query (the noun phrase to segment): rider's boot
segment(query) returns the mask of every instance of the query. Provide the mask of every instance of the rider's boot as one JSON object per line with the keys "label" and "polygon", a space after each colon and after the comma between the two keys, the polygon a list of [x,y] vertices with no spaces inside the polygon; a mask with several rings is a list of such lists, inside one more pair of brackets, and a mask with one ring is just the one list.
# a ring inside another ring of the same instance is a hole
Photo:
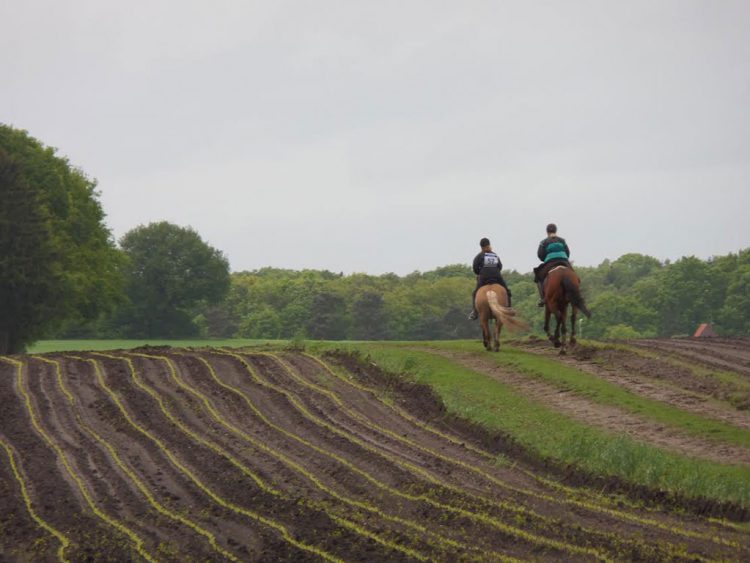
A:
{"label": "rider's boot", "polygon": [[539,281],[537,283],[540,299],[538,303],[538,307],[544,307],[545,305],[544,295],[543,282]]}
{"label": "rider's boot", "polygon": [[474,308],[468,317],[469,320],[476,320],[478,317],[478,313],[475,308]]}

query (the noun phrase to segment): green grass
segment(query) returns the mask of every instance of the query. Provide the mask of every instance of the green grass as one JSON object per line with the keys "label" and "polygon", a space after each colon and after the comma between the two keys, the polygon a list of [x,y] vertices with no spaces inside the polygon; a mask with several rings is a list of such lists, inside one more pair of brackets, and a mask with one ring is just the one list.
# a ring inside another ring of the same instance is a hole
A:
{"label": "green grass", "polygon": [[510,434],[521,444],[544,457],[555,459],[565,464],[572,464],[596,474],[617,476],[631,482],[695,497],[705,497],[717,500],[728,500],[750,506],[750,467],[725,465],[686,457],[643,444],[625,435],[614,435],[574,420],[524,396],[509,386],[426,351],[405,350],[399,346],[368,344],[340,346],[345,349],[358,350],[370,356],[371,360],[390,372],[400,373],[417,382],[429,385],[438,393],[449,412],[481,424],[489,429]]}
{"label": "green grass", "polygon": [[275,345],[285,345],[287,341],[252,340],[248,339],[200,339],[188,340],[144,339],[140,340],[49,340],[39,341],[28,348],[27,353],[39,354],[43,353],[73,351],[95,351],[125,349],[130,349],[146,345],[154,346],[191,347],[231,347],[260,346],[268,344]]}
{"label": "green grass", "polygon": [[[640,416],[684,431],[689,434],[710,440],[724,442],[750,448],[750,432],[726,423],[685,411],[663,402],[647,398],[631,392],[615,384],[543,356],[506,346],[501,354],[483,354],[487,360],[550,383],[560,389],[571,391],[602,405],[614,406],[631,412]],[[476,351],[476,346],[468,342],[446,343],[431,343],[431,346],[468,352]]]}

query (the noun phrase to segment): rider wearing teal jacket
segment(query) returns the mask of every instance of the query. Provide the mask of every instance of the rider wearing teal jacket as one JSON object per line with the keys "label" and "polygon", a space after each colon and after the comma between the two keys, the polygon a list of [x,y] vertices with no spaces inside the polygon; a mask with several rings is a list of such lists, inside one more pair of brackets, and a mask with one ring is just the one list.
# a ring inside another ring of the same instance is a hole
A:
{"label": "rider wearing teal jacket", "polygon": [[562,238],[557,236],[557,228],[555,224],[551,223],[547,227],[547,238],[541,241],[538,248],[537,255],[543,264],[534,269],[536,282],[539,290],[540,298],[539,306],[544,307],[544,296],[543,283],[547,273],[555,267],[561,265],[571,267],[569,261],[570,251],[566,241]]}

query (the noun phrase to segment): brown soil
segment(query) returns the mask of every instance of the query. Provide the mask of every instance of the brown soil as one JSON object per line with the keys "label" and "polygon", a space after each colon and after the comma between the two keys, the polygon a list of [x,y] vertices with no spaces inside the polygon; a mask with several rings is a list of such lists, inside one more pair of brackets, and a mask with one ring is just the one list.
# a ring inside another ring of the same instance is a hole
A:
{"label": "brown soil", "polygon": [[[335,373],[304,354],[226,356],[223,352],[144,349],[110,358],[95,354],[61,354],[46,356],[61,363],[64,382],[75,400],[71,403],[57,381],[53,365],[23,356],[26,384],[38,422],[52,442],[59,447],[100,513],[124,526],[143,542],[143,551],[158,560],[187,560],[300,561],[332,558],[367,561],[496,559],[502,556],[550,560],[607,558],[659,560],[701,557],[733,559],[750,558],[746,534],[692,514],[630,508],[586,489],[561,488],[561,483],[540,480],[520,449],[509,448],[511,463],[496,463],[492,437],[446,418],[439,402],[422,388],[395,385],[382,374],[353,363],[339,363]],[[138,560],[135,541],[95,514],[63,466],[58,452],[34,429],[12,366],[0,361],[0,437],[13,447],[37,515],[72,540],[64,555],[71,560]],[[0,450],[0,556],[11,559],[54,559],[60,543],[31,519],[4,450]],[[417,418],[408,419],[381,400],[384,395]],[[338,372],[373,388],[374,392],[349,384]],[[99,381],[93,364],[78,357],[97,360],[104,381]],[[440,435],[423,426],[428,422],[441,428]],[[150,500],[136,484],[136,480],[146,486]]]}
{"label": "brown soil", "polygon": [[740,338],[732,339],[724,338],[694,339],[652,339],[635,341],[634,344],[648,349],[671,353],[678,353],[682,357],[705,366],[738,373],[750,378],[750,338]]}
{"label": "brown soil", "polygon": [[692,413],[722,421],[739,428],[750,429],[750,413],[745,409],[736,410],[739,401],[746,394],[750,397],[750,393],[715,378],[699,376],[686,367],[676,365],[665,360],[642,356],[634,351],[613,347],[596,348],[588,346],[580,346],[573,348],[570,356],[560,356],[548,346],[541,346],[537,343],[519,342],[513,345],[528,349],[606,380],[639,395],[668,404]]}

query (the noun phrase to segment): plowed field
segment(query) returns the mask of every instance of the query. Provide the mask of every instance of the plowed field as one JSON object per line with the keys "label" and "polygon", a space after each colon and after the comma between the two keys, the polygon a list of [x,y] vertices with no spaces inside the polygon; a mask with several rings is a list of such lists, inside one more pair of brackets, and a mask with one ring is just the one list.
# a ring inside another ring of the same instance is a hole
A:
{"label": "plowed field", "polygon": [[[294,561],[506,560],[511,559],[578,560],[749,560],[748,535],[735,525],[685,512],[643,507],[587,489],[569,487],[519,458],[506,463],[468,427],[445,422],[432,396],[415,387],[392,387],[375,372],[329,356],[323,359],[299,352],[243,353],[226,350],[148,349],[125,352],[56,354],[2,358],[0,372],[0,557],[7,560]],[[731,359],[740,368],[744,359]]]}

